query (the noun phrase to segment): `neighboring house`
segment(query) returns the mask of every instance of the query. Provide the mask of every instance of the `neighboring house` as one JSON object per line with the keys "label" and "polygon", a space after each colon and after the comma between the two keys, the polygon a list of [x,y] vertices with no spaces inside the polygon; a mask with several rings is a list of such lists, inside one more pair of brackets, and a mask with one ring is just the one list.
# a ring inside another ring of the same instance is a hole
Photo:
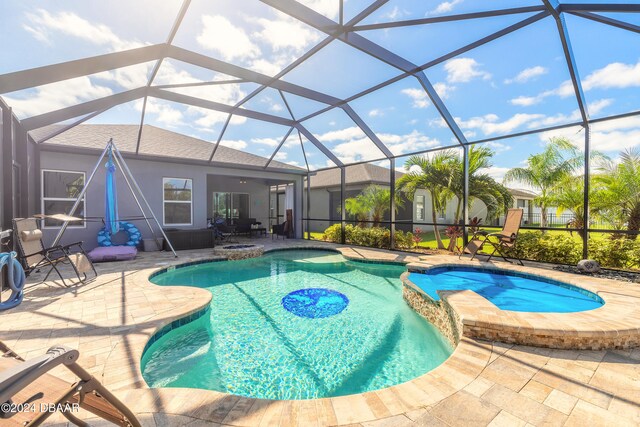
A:
{"label": "neighboring house", "polygon": [[[164,228],[206,228],[207,222],[216,212],[229,218],[255,218],[265,225],[269,223],[270,188],[293,183],[295,200],[294,218],[296,236],[302,237],[302,199],[303,179],[308,171],[275,160],[265,169],[268,159],[219,145],[212,162],[208,161],[215,144],[148,125],[142,127],[142,136],[137,156],[136,151],[139,125],[79,125],[38,145],[39,154],[34,171],[39,177],[35,180],[37,199],[33,201],[32,214],[41,212],[46,214],[65,213],[72,207],[74,197],[87,180],[107,142],[112,138],[121,152],[156,216]],[[90,185],[82,207],[76,215],[90,217],[103,217],[105,210],[104,200],[105,176],[103,162]],[[103,223],[98,221],[69,227],[65,234],[64,242],[84,240],[89,249],[97,245],[96,236]],[[120,218],[140,217],[140,212],[121,173],[116,173]],[[44,225],[44,239],[51,243],[60,225],[48,221]],[[32,132],[31,136],[36,140],[62,127],[54,126]],[[145,222],[134,221],[145,237],[151,236]]]}
{"label": "neighboring house", "polygon": [[[340,197],[341,175],[340,169],[336,168],[319,171],[310,177],[310,191],[311,203],[308,216],[312,219],[309,224],[310,232],[322,232],[332,224],[340,221]],[[390,169],[372,164],[365,163],[356,165],[348,166],[345,173],[345,199],[356,196],[368,186],[374,184],[386,189],[389,189]],[[399,208],[396,217],[397,221],[411,222],[411,204],[407,202],[403,208]],[[396,172],[396,180],[404,174],[400,172]],[[389,212],[386,212],[384,220],[390,220]]]}
{"label": "neighboring house", "polygon": [[[508,188],[514,199],[513,208],[520,208],[524,210],[523,221],[523,225],[539,225],[541,220],[541,208],[534,205],[534,200],[537,196],[537,194],[529,190],[523,189],[516,189]],[[557,207],[547,207],[548,219],[551,224],[565,224],[572,215],[571,211],[564,212],[563,215],[557,216]],[[499,224],[503,225],[504,216],[501,216]]]}
{"label": "neighboring house", "polygon": [[[309,218],[311,218],[309,226],[311,232],[321,232],[331,225],[340,221],[340,170],[338,168],[319,171],[311,177],[310,185],[311,201]],[[397,224],[395,228],[406,231],[420,229],[429,231],[431,226],[425,223],[432,223],[432,211],[431,198],[427,189],[418,189],[415,194],[413,202],[406,200],[403,208],[399,208],[396,218]],[[361,164],[348,167],[346,174],[345,198],[355,197],[366,187],[373,184],[378,185],[384,188],[389,188],[389,169],[371,164]],[[535,221],[539,222],[540,214],[540,208],[533,206],[533,200],[536,194],[526,190],[508,188],[514,199],[513,208],[521,208],[525,209],[524,218],[525,224]],[[504,220],[504,215],[491,221],[487,221],[487,209],[483,202],[474,199],[469,211],[470,218],[477,217],[483,220],[483,224],[502,225]],[[455,212],[457,205],[457,198],[453,197],[449,202],[444,210],[437,213],[437,223],[442,224],[453,224],[455,220]],[[396,172],[396,179],[405,174],[401,172]],[[555,208],[549,208],[550,215],[555,213]],[[385,220],[390,220],[387,213]]]}

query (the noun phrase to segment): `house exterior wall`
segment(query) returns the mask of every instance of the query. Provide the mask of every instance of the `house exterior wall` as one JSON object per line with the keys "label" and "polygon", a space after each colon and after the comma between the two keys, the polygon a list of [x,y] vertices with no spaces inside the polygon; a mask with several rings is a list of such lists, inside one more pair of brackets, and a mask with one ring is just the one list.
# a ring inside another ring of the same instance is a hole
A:
{"label": "house exterior wall", "polygon": [[[192,224],[187,226],[168,225],[163,228],[205,228],[212,211],[212,192],[216,189],[227,191],[248,192],[235,189],[240,177],[248,179],[255,178],[295,182],[296,218],[297,222],[296,233],[301,238],[302,176],[277,172],[240,170],[189,164],[136,159],[125,159],[128,165],[158,220],[163,225],[163,177],[192,179]],[[41,151],[40,160],[40,168],[37,172],[37,179],[40,183],[42,169],[85,172],[87,180],[95,165],[99,156],[84,154],[74,154],[52,151]],[[86,211],[84,215],[90,217],[103,217],[105,210],[104,192],[105,184],[104,165],[100,165],[86,195],[85,201]],[[85,248],[90,249],[97,246],[97,234],[103,224],[99,221],[86,223],[85,227],[68,227],[61,242],[85,241]],[[121,218],[142,216],[120,170],[116,174],[119,214]],[[252,190],[251,203],[251,215],[264,219],[263,224],[268,224],[268,184],[259,182],[249,185],[250,180],[243,186]],[[45,245],[53,242],[59,228],[43,228]],[[151,237],[151,233],[143,220],[135,222],[145,238]],[[40,189],[37,194],[38,204],[36,212],[41,212],[42,193]],[[257,210],[264,210],[263,214],[257,216]]]}
{"label": "house exterior wall", "polygon": [[[412,202],[413,208],[412,218],[414,223],[419,222],[432,223],[432,206],[430,193],[424,189],[418,189],[416,192],[416,196],[425,196],[424,220],[418,222],[416,204]],[[455,215],[458,199],[454,196],[448,203],[445,210],[444,215],[437,215],[438,219],[437,218],[438,223],[447,224],[453,224],[455,220]],[[469,212],[470,218],[477,217],[482,219],[486,224],[487,209],[485,204],[479,200],[474,200],[471,205]],[[424,230],[424,227],[418,224],[414,224],[413,229],[420,228]]]}
{"label": "house exterior wall", "polygon": [[311,189],[310,194],[310,205],[308,217],[312,219],[322,219],[322,221],[309,221],[309,232],[322,232],[330,226],[330,204],[331,194],[327,188],[319,188],[317,189]]}

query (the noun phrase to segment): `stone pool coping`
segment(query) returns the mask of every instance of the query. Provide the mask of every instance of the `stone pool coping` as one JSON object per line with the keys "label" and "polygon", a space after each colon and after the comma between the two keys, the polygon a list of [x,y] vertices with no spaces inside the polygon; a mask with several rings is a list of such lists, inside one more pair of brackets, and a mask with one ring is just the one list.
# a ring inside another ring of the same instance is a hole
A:
{"label": "stone pool coping", "polygon": [[[464,336],[508,343],[563,349],[582,349],[595,350],[615,348],[624,349],[640,346],[640,294],[630,292],[632,287],[614,281],[583,276],[551,270],[501,264],[500,267],[485,263],[473,265],[468,262],[440,262],[429,264],[421,262],[407,264],[408,271],[401,276],[404,285],[420,295],[426,302],[405,297],[411,305],[424,315],[430,306],[448,305],[459,317],[461,333]],[[572,286],[584,289],[597,295],[606,303],[602,306],[592,310],[570,313],[547,313],[519,312],[500,309],[488,300],[471,290],[453,291],[436,291],[442,300],[436,302],[409,279],[409,272],[419,272],[441,267],[456,267],[461,265],[479,267],[483,269],[526,274],[562,282]]]}
{"label": "stone pool coping", "polygon": [[[107,387],[116,390],[127,390],[125,400],[136,403],[136,412],[158,411],[158,401],[163,401],[163,411],[228,425],[241,426],[263,424],[269,419],[278,424],[280,418],[273,418],[286,408],[297,413],[306,413],[314,419],[321,420],[320,425],[331,425],[359,423],[398,415],[432,405],[465,387],[479,375],[488,362],[492,352],[492,344],[469,339],[461,339],[451,356],[438,367],[410,381],[387,388],[354,395],[305,400],[287,400],[277,401],[244,397],[210,390],[183,388],[149,388],[142,375],[141,364],[143,353],[153,338],[171,329],[173,325],[180,326],[182,318],[197,317],[208,308],[212,295],[204,289],[178,286],[155,285],[148,280],[162,271],[221,259],[204,255],[185,262],[171,262],[171,266],[150,268],[136,271],[128,280],[153,292],[172,291],[189,288],[192,303],[187,307],[175,307],[170,314],[153,326],[146,324],[126,346],[117,344],[109,356],[104,367],[104,382]],[[281,251],[310,249],[336,252],[353,261],[375,262],[404,265],[409,261],[394,259],[381,255],[379,259],[367,250],[364,257],[360,248],[318,245],[303,246],[265,250],[265,254]],[[134,366],[122,367],[123,359]]]}

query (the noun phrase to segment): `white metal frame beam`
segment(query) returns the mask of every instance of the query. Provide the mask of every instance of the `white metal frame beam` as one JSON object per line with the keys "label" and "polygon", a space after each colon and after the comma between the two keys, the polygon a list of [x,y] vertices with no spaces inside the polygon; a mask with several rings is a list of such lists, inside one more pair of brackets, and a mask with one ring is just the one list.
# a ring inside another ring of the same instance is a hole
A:
{"label": "white metal frame beam", "polygon": [[570,40],[569,34],[565,20],[564,15],[559,11],[560,7],[558,0],[542,0],[549,12],[555,19],[565,58],[576,98],[584,126],[588,125],[589,117],[588,108],[578,70]]}
{"label": "white metal frame beam", "polygon": [[25,70],[0,75],[0,94],[26,89],[78,77],[86,76],[97,73],[160,59],[167,48],[166,44],[156,44],[119,52],[107,54],[71,61]]}
{"label": "white metal frame beam", "polygon": [[86,114],[90,114],[101,110],[105,110],[121,104],[129,102],[144,97],[147,91],[146,87],[141,87],[94,100],[34,116],[21,120],[21,123],[25,130],[28,131],[78,117]]}

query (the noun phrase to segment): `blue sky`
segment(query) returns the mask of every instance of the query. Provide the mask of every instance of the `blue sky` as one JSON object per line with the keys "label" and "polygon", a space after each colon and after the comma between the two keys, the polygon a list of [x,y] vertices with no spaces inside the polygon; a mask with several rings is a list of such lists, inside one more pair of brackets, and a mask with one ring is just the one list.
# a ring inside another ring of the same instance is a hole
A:
{"label": "blue sky", "polygon": [[[470,141],[579,121],[580,117],[554,20],[549,17],[428,69],[426,74]],[[0,54],[0,74],[166,41],[181,2],[176,0],[134,0],[122,1],[29,0],[0,2],[0,37],[6,41]],[[278,12],[256,0],[193,0],[173,44],[269,75],[274,75],[325,38],[321,32]],[[566,19],[591,117],[602,117],[640,110],[640,35],[569,15]],[[409,77],[351,102],[352,107],[396,156],[454,143],[453,136],[415,78]],[[420,65],[535,14],[531,13],[456,22],[364,31],[359,34],[409,60]],[[397,75],[401,72],[341,42],[333,41],[282,79],[344,99]],[[146,85],[152,62],[3,95],[20,118],[27,117]],[[539,0],[392,0],[361,22],[368,24],[520,6],[541,5]],[[332,110],[303,123],[309,130],[344,162],[379,159],[383,155],[342,110]],[[226,114],[149,98],[145,123],[215,142],[226,119]],[[286,127],[234,116],[221,143],[268,158],[288,131]],[[539,152],[551,136],[567,136],[581,145],[585,135],[577,127],[518,138],[501,140],[490,144],[497,153],[490,173],[499,179],[508,168],[521,165],[531,153]],[[592,146],[614,158],[621,149],[640,145],[640,116],[592,126]],[[228,79],[232,77],[173,60],[165,60],[153,84],[172,84]],[[312,169],[329,166],[331,162],[305,138],[293,131],[275,159],[304,167],[301,141]],[[255,83],[228,84],[171,90],[192,96],[233,105],[258,87]],[[242,107],[287,118],[291,117],[279,92],[268,88]],[[142,102],[136,101],[113,108],[87,123],[138,123]],[[297,120],[321,109],[325,105],[287,93],[283,94]],[[339,0],[308,0],[301,2],[331,19],[337,19]],[[345,0],[345,20],[351,19],[371,2],[366,0]],[[640,25],[640,16],[619,13],[606,16]]]}

